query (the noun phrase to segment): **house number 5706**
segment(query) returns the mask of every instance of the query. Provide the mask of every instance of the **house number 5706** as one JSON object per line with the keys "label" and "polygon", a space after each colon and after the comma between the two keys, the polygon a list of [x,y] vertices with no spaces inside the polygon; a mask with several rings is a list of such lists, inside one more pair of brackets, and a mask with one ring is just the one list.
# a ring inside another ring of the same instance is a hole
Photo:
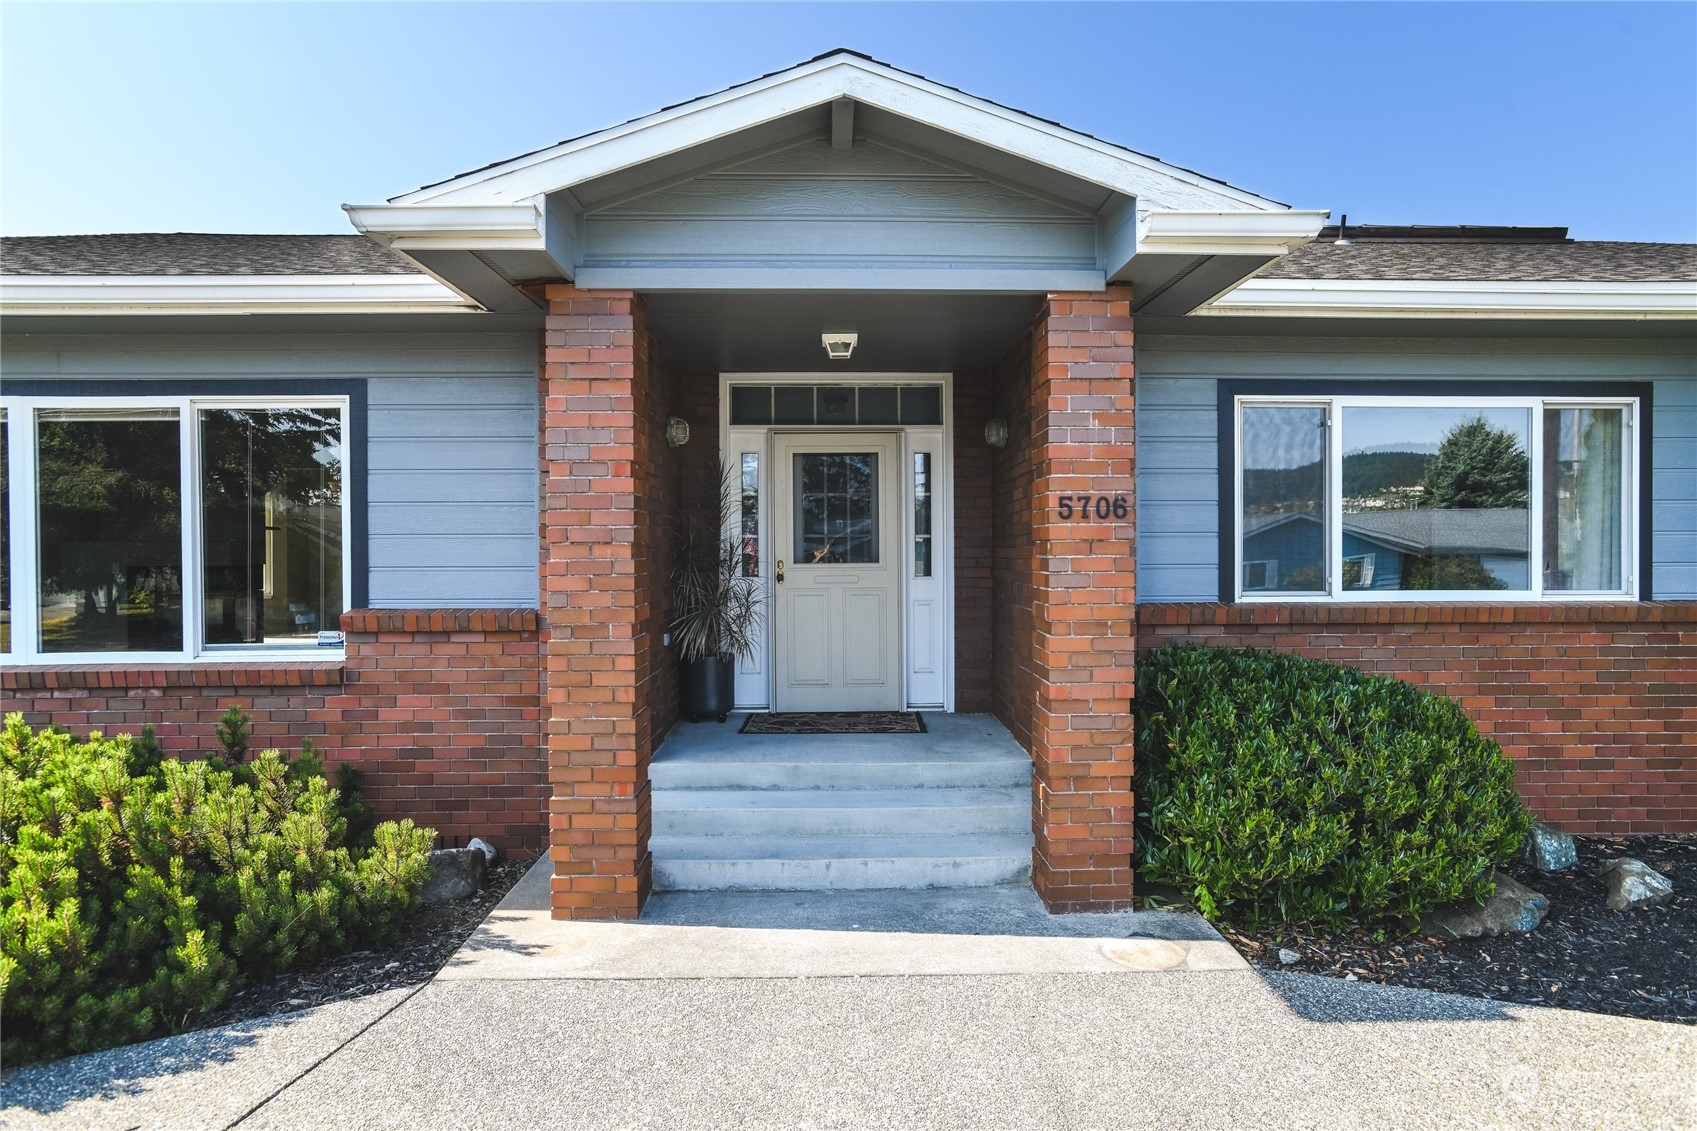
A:
{"label": "house number 5706", "polygon": [[1092,521],[1125,520],[1128,516],[1128,505],[1125,495],[1063,495],[1058,497],[1058,513],[1061,520]]}

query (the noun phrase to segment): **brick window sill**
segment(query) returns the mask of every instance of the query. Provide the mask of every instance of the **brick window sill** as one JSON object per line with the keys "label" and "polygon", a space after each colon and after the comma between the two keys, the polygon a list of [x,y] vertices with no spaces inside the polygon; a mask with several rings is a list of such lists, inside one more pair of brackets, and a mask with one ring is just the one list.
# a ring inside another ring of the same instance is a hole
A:
{"label": "brick window sill", "polygon": [[185,687],[334,687],[343,684],[344,660],[227,663],[143,664],[91,664],[8,666],[0,674],[0,690],[14,692],[71,689],[129,689]]}
{"label": "brick window sill", "polygon": [[1466,624],[1697,624],[1697,602],[1622,602],[1464,603],[1447,602],[1378,604],[1227,604],[1200,602],[1140,604],[1137,616],[1139,625],[1331,625]]}

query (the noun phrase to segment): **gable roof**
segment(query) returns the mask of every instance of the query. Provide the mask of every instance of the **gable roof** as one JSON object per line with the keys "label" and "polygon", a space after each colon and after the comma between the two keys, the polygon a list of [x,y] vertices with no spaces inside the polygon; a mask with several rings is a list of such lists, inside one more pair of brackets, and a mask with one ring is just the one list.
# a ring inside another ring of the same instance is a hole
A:
{"label": "gable roof", "polygon": [[420,275],[421,271],[402,257],[359,235],[254,235],[199,233],[132,233],[120,234],[19,237],[0,237],[0,275],[47,276],[228,276],[269,275]]}
{"label": "gable roof", "polygon": [[608,127],[454,176],[390,199],[390,204],[500,204],[529,199],[845,98],[863,103],[1006,152],[1163,208],[1284,211],[1288,206],[1221,181],[964,92],[853,51],[840,48],[793,66]]}

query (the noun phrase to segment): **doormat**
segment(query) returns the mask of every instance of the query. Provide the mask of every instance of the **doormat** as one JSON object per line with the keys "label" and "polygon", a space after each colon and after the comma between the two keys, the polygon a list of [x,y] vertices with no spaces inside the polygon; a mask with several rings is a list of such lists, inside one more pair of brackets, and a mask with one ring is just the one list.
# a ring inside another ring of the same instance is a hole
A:
{"label": "doormat", "polygon": [[896,734],[927,733],[921,714],[915,712],[790,712],[786,713],[750,713],[738,733],[748,734],[791,735],[826,734]]}

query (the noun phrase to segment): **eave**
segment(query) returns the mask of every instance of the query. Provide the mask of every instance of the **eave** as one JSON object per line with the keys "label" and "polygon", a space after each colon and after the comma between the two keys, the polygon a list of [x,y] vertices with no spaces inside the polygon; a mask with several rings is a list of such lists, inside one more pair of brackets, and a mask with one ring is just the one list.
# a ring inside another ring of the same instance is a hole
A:
{"label": "eave", "polygon": [[0,313],[7,316],[104,314],[125,315],[183,315],[448,313],[477,311],[478,306],[431,276],[385,274],[379,275],[111,276],[0,276]]}
{"label": "eave", "polygon": [[1697,318],[1697,282],[1473,281],[1381,280],[1326,280],[1251,278],[1193,312],[1196,316],[1277,317],[1536,319],[1603,319],[1632,320]]}

